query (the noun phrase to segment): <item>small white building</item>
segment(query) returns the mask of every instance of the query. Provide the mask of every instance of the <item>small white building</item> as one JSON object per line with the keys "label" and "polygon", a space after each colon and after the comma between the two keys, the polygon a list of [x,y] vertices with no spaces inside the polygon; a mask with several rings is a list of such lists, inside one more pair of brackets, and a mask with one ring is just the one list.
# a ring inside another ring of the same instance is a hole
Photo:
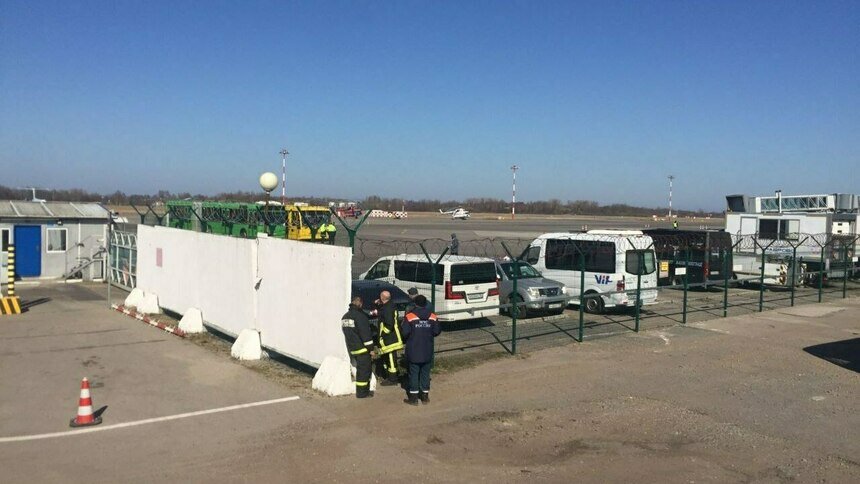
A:
{"label": "small white building", "polygon": [[[15,247],[15,278],[39,278],[60,279],[81,278],[87,280],[97,280],[104,277],[106,245],[110,212],[98,203],[45,202],[33,201],[6,201],[0,201],[0,263],[4,267],[2,274],[6,275],[7,249],[13,243]],[[7,283],[5,276],[1,282]]]}

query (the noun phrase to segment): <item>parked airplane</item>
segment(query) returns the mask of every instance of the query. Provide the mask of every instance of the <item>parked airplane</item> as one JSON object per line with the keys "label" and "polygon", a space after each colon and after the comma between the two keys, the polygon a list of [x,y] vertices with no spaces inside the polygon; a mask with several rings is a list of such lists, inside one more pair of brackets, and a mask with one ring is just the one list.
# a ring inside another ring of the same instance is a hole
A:
{"label": "parked airplane", "polygon": [[470,211],[467,210],[461,207],[457,208],[446,211],[439,210],[441,214],[450,214],[453,220],[467,220],[470,216]]}

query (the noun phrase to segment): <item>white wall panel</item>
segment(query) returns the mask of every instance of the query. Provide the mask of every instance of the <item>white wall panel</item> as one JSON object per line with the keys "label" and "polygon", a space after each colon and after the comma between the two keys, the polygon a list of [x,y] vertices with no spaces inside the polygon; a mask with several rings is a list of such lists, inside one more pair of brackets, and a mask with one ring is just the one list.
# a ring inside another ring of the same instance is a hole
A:
{"label": "white wall panel", "polygon": [[265,239],[259,239],[259,275],[262,279],[258,293],[258,325],[264,345],[316,366],[327,356],[347,357],[341,325],[341,317],[347,310],[351,289],[351,252],[349,248],[323,245],[279,239]]}
{"label": "white wall panel", "polygon": [[[138,288],[158,295],[160,306],[182,315],[190,307],[200,308],[206,323],[235,336],[244,328],[253,328],[260,331],[263,345],[283,354],[317,367],[325,356],[347,357],[339,320],[347,308],[351,287],[351,249],[279,239],[244,239],[162,227],[138,226]],[[157,265],[157,253],[161,249],[161,266]],[[255,289],[256,278],[260,278],[259,288]]]}

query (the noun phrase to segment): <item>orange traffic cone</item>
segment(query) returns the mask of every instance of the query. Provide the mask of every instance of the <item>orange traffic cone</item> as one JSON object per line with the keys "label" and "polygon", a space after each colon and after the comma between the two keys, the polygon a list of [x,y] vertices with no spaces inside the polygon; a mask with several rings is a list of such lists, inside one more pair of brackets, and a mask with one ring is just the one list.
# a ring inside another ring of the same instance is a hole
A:
{"label": "orange traffic cone", "polygon": [[70,421],[70,427],[77,427],[97,425],[103,422],[100,416],[94,416],[90,392],[89,381],[85,376],[81,383],[81,388],[78,411],[76,417]]}

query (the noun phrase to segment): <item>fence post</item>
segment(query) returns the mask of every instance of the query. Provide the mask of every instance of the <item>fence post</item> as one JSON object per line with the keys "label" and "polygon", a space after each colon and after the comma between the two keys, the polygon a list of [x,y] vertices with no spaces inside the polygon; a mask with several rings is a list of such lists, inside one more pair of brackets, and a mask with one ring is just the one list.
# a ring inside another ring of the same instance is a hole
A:
{"label": "fence post", "polygon": [[759,302],[758,311],[761,312],[763,311],[764,283],[765,267],[766,263],[765,254],[765,250],[762,253],[762,259],[760,275],[759,288]]}
{"label": "fence post", "polygon": [[758,241],[758,239],[755,239],[755,245],[761,249],[761,266],[759,286],[759,312],[763,312],[764,285],[764,279],[766,263],[766,252],[769,247],[774,244],[776,240],[772,240],[770,243],[765,246],[761,246]]}
{"label": "fence post", "polygon": [[635,332],[639,332],[640,326],[640,308],[642,303],[641,298],[641,278],[643,269],[644,257],[644,251],[639,251],[641,252],[637,252],[637,285],[636,292],[635,325]]}
{"label": "fence post", "polygon": [[512,304],[511,309],[512,331],[511,352],[512,356],[516,354],[517,342],[517,328],[518,306],[516,298],[518,297],[518,280],[520,277],[520,261],[512,255],[506,244],[502,241],[501,245],[507,253],[513,264],[513,268],[512,287],[513,295],[509,302]]}
{"label": "fence post", "polygon": [[688,278],[690,259],[690,248],[688,243],[685,255],[685,265],[683,283],[683,297],[682,320],[682,324],[686,324],[687,320],[687,314],[689,281]]}
{"label": "fence post", "polygon": [[424,246],[423,241],[419,245],[428,261],[431,265],[431,303],[434,312],[436,309],[436,273],[435,267],[447,253],[449,248],[445,248],[436,261],[432,259]]}
{"label": "fence post", "polygon": [[580,249],[576,249],[580,254],[580,281],[579,304],[579,326],[578,330],[579,342],[582,343],[584,338],[584,292],[585,270],[585,259],[584,252]]}
{"label": "fence post", "polygon": [[792,244],[792,265],[790,285],[790,305],[792,308],[795,304],[795,289],[796,275],[797,257],[796,259],[797,247]]}
{"label": "fence post", "polygon": [[845,299],[846,297],[847,282],[848,270],[848,247],[847,243],[843,240],[843,277],[842,298]]}
{"label": "fence post", "polygon": [[722,267],[723,273],[723,317],[727,317],[728,297],[729,268],[728,257],[730,252],[728,248],[723,248],[723,269]]}
{"label": "fence post", "polygon": [[105,258],[105,276],[107,280],[107,298],[108,308],[111,308],[112,303],[111,296],[112,277],[111,256],[112,234],[112,221],[110,213],[108,215],[108,219],[106,247],[107,250]]}
{"label": "fence post", "polygon": [[332,207],[331,212],[337,219],[341,224],[347,232],[349,240],[349,245],[353,254],[354,254],[355,242],[355,238],[358,231],[362,225],[366,220],[370,214],[372,210],[367,210],[365,214],[357,224],[353,227],[349,226],[336,212]]}
{"label": "fence post", "polygon": [[823,278],[825,255],[825,247],[827,246],[827,242],[823,245],[819,244],[821,250],[820,259],[819,273],[818,278],[818,302],[821,303],[823,296]]}

